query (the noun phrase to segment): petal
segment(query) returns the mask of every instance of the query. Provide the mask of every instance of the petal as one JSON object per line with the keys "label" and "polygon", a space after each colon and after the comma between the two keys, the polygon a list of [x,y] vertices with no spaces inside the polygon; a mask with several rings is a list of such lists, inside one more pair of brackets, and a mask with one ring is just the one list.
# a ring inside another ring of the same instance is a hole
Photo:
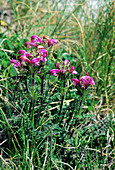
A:
{"label": "petal", "polygon": [[16,69],[16,64],[14,64],[14,68]]}
{"label": "petal", "polygon": [[88,87],[89,83],[90,82],[86,79],[82,77],[80,81],[82,82],[82,83],[83,88],[85,85],[85,88]]}
{"label": "petal", "polygon": [[14,59],[12,60],[11,61],[11,65],[14,64],[14,68],[16,68],[16,66],[19,67],[21,67],[20,61],[19,63],[18,61]]}
{"label": "petal", "polygon": [[55,66],[57,67],[55,68],[59,67],[59,63],[57,62]]}
{"label": "petal", "polygon": [[28,53],[24,50],[19,50],[19,54],[25,54]]}
{"label": "petal", "polygon": [[33,58],[31,61],[32,63],[37,62],[39,62],[39,58]]}
{"label": "petal", "polygon": [[54,42],[55,46],[57,44],[57,40],[55,39],[51,39],[51,44],[52,46]]}
{"label": "petal", "polygon": [[15,63],[16,61],[17,60],[13,59],[11,60],[11,64]]}
{"label": "petal", "polygon": [[70,72],[73,74],[78,74],[76,73],[78,72],[74,71],[74,67],[73,65],[70,69]]}
{"label": "petal", "polygon": [[31,54],[27,52],[26,54],[27,58],[29,56],[31,56]]}
{"label": "petal", "polygon": [[77,74],[79,72],[73,71],[72,74],[73,76],[73,74]]}
{"label": "petal", "polygon": [[74,78],[70,80],[74,81],[73,82],[75,86],[78,85],[80,85],[80,80]]}
{"label": "petal", "polygon": [[63,67],[62,69],[63,75],[65,73],[65,69]]}
{"label": "petal", "polygon": [[65,60],[63,61],[65,65],[71,64],[70,63],[70,61],[69,60]]}
{"label": "petal", "polygon": [[20,56],[19,59],[22,60],[22,64],[23,62],[27,62],[31,64],[32,64],[30,60],[25,56],[23,55],[24,56]]}
{"label": "petal", "polygon": [[37,47],[36,42],[25,42],[26,49],[27,48],[31,48],[33,45],[33,47]]}
{"label": "petal", "polygon": [[53,75],[56,76],[58,75],[54,72]]}
{"label": "petal", "polygon": [[73,72],[74,71],[74,67],[73,65],[70,69],[70,72]]}
{"label": "petal", "polygon": [[48,51],[46,49],[42,49],[39,51],[39,55],[43,55],[45,58],[48,54]]}
{"label": "petal", "polygon": [[40,72],[39,70],[37,73],[37,76]]}
{"label": "petal", "polygon": [[48,60],[43,56],[40,57],[40,58],[42,62],[46,62]]}
{"label": "petal", "polygon": [[51,44],[51,38],[50,40],[49,36],[45,35],[46,36],[43,36],[44,41],[45,39],[44,43],[48,44],[48,48],[49,47],[53,44]]}
{"label": "petal", "polygon": [[32,43],[36,42],[43,43],[43,40],[39,37],[35,35],[31,36],[31,42],[34,42]]}
{"label": "petal", "polygon": [[37,48],[37,50],[45,49],[42,45],[38,45]]}
{"label": "petal", "polygon": [[19,50],[19,54],[23,54],[27,56],[27,57],[32,55],[24,50]]}
{"label": "petal", "polygon": [[50,76],[51,74],[51,73],[55,76],[57,76],[57,74],[55,74],[61,72],[61,70],[57,69],[53,69],[49,71]]}
{"label": "petal", "polygon": [[91,85],[95,85],[95,83],[93,79],[93,77],[91,77],[89,82],[90,82]]}
{"label": "petal", "polygon": [[87,71],[86,75],[89,76],[89,73]]}

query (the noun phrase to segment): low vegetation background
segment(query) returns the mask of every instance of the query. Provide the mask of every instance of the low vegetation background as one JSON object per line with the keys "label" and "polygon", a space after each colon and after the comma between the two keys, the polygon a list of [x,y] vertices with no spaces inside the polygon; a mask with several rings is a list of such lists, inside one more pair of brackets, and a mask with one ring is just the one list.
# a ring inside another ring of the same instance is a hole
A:
{"label": "low vegetation background", "polygon": [[[96,1],[96,10],[92,5],[95,1],[75,0],[72,3],[66,0],[60,1],[38,0],[1,0],[0,13],[0,169],[42,169],[47,170],[54,169],[71,169],[75,170],[84,169],[115,169],[115,128],[114,105],[114,87],[115,37],[114,31],[115,25],[115,2],[111,0],[100,1]],[[53,39],[57,39],[58,43],[52,47],[48,54],[48,63],[45,68],[44,93],[41,97],[41,80],[39,75],[35,77],[35,84],[33,89],[31,79],[31,75],[27,77],[26,73],[21,73],[10,64],[11,60],[19,57],[18,51],[22,49],[26,49],[24,45],[26,41],[30,41],[32,35],[36,35],[39,37],[46,35]],[[63,87],[62,81],[57,77],[48,74],[50,70],[55,68],[55,63],[63,60],[69,60],[74,67],[78,74],[68,79],[66,85],[65,90]],[[95,82],[95,86],[87,88],[83,98],[82,92],[79,94],[71,80],[71,78],[83,76],[88,72]],[[63,106],[60,114],[60,107],[62,99],[63,90],[65,91]],[[31,97],[34,92],[34,105],[30,108]],[[25,83],[26,80],[28,87],[28,92]],[[79,103],[83,100],[81,105]],[[43,102],[41,103],[41,98]]]}

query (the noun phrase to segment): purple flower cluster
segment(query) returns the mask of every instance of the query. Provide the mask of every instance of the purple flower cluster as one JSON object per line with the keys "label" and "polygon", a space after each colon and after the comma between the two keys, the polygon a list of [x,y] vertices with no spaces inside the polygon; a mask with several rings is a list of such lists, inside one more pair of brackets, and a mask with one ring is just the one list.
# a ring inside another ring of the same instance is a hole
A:
{"label": "purple flower cluster", "polygon": [[60,63],[56,63],[56,69],[49,70],[51,71],[49,72],[51,76],[52,73],[54,76],[57,76],[57,73],[62,72],[60,73],[65,74],[65,72],[74,74],[78,74],[77,73],[74,69],[74,68],[75,67],[70,65],[70,61],[68,60],[64,60],[64,61]]}
{"label": "purple flower cluster", "polygon": [[20,67],[21,67],[20,61],[19,63],[17,60],[13,59],[11,61],[11,66],[13,63],[15,69],[17,67],[15,66]]}
{"label": "purple flower cluster", "polygon": [[[53,76],[57,76],[58,72],[59,73],[65,74],[67,72],[73,74],[71,75],[76,74],[78,73],[74,70],[74,66],[71,66],[69,60],[64,60],[64,61],[60,63],[56,63],[56,69],[53,69],[49,71],[50,75],[53,74]],[[95,83],[93,79],[93,77],[90,77],[88,72],[87,71],[87,75],[80,78],[80,80],[76,79],[75,78],[71,79],[76,87],[76,85],[79,86],[81,88],[87,89],[86,88],[90,85],[95,85]]]}
{"label": "purple flower cluster", "polygon": [[47,36],[43,36],[42,40],[40,37],[39,37],[35,35],[32,36],[31,37],[31,42],[25,42],[26,49],[27,48],[31,48],[31,47],[35,48],[34,53],[32,49],[30,53],[29,53],[24,50],[19,50],[19,55],[22,55],[19,58],[20,62],[16,60],[15,59],[11,60],[11,66],[13,63],[14,68],[18,67],[18,68],[23,66],[24,62],[26,65],[30,64],[28,65],[32,65],[34,64],[35,66],[39,66],[40,62],[43,63],[47,61],[48,52],[47,49],[54,44],[56,45],[57,44],[57,40],[53,39],[51,39]]}
{"label": "purple flower cluster", "polygon": [[80,78],[80,80],[74,78],[70,80],[74,81],[73,82],[75,86],[77,85],[81,87],[82,88],[86,89],[89,85],[95,85],[95,83],[93,79],[93,77],[90,77],[88,72],[87,71],[87,75]]}
{"label": "purple flower cluster", "polygon": [[[57,40],[53,39],[51,39],[47,36],[45,34],[42,39],[39,37],[35,35],[34,35],[32,36],[31,37],[31,42],[25,42],[25,46],[30,49],[30,53],[29,53],[24,50],[19,50],[19,56],[20,54],[19,60],[21,61],[18,61],[14,59],[11,60],[11,65],[13,65],[15,69],[16,67],[21,68],[26,65],[35,66],[35,69],[37,66],[41,66],[45,65],[42,63],[45,63],[47,60],[48,53],[48,49],[52,46],[57,44]],[[74,66],[71,66],[69,60],[65,60],[59,63],[57,62],[55,66],[56,68],[49,71],[50,76],[52,74],[54,75],[52,76],[57,76],[58,72],[60,75],[64,75],[64,78],[68,78],[68,77],[71,73],[72,75],[77,74],[77,73],[74,68]],[[80,86],[78,87],[83,88],[85,89],[90,85],[95,85],[95,83],[92,76],[91,78],[89,75],[89,73],[87,73],[87,75],[82,77],[79,79],[74,79],[76,78],[71,79],[73,82],[75,86]],[[39,67],[38,68],[37,74],[41,73],[40,72]]]}

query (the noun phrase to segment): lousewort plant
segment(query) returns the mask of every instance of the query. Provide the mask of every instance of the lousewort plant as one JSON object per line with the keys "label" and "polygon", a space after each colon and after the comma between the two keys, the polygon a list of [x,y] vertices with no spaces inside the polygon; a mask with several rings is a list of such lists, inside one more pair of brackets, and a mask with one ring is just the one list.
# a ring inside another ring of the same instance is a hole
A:
{"label": "lousewort plant", "polygon": [[[14,59],[11,60],[11,64],[15,67],[13,68],[18,68],[22,73],[26,71],[26,73],[31,72],[32,86],[34,86],[34,82],[35,74],[37,75],[41,73],[41,75],[40,75],[42,80],[41,87],[41,105],[42,103],[43,94],[44,76],[44,66],[47,61],[48,52],[49,48],[51,48],[55,43],[55,45],[57,44],[57,40],[53,39],[51,39],[47,36],[43,36],[42,40],[39,36],[34,35],[32,36],[31,37],[31,42],[25,42],[25,45],[28,50],[29,47],[30,51],[29,53],[24,50],[19,50],[19,56],[20,54],[19,61],[18,61]],[[33,99],[30,101],[33,102]],[[31,105],[30,106],[31,108]]]}
{"label": "lousewort plant", "polygon": [[88,72],[87,71],[87,75],[80,78],[80,80],[74,78],[70,80],[74,81],[73,82],[75,86],[79,86],[81,88],[85,89],[90,85],[95,85],[95,83],[93,79],[93,77],[90,77]]}
{"label": "lousewort plant", "polygon": [[[65,92],[64,91],[66,84],[66,82],[69,78],[71,73],[72,74],[76,74],[78,73],[74,70],[74,66],[72,66],[70,65],[70,61],[69,60],[65,60],[59,63],[57,62],[55,66],[56,66],[56,69],[53,69],[49,71],[50,75],[53,74],[55,76],[57,76],[58,73],[60,80],[61,81],[63,82],[63,92],[61,102],[59,114],[60,117],[61,114],[62,108],[63,106],[64,94]],[[63,117],[62,118],[63,120]]]}
{"label": "lousewort plant", "polygon": [[[74,85],[75,85],[76,89],[78,92],[78,94],[81,94],[79,96],[80,100],[77,112],[77,116],[79,116],[80,112],[84,97],[84,95],[87,91],[87,88],[91,85],[95,85],[95,83],[93,79],[93,77],[90,77],[88,72],[87,71],[86,76],[84,76],[79,79],[74,79],[76,78],[70,79],[72,80]],[[74,131],[73,128],[71,132],[72,125],[70,125],[68,133],[70,134],[70,139],[72,136]],[[78,119],[77,117],[74,125],[74,129],[76,127],[78,120]],[[72,117],[74,114],[70,117],[72,118]]]}
{"label": "lousewort plant", "polygon": [[[96,85],[93,79],[94,78],[89,76],[89,73],[79,79],[73,78],[71,79],[71,76],[77,75],[77,70],[76,72],[74,66],[71,66],[70,62],[69,60],[66,60],[58,62],[55,64],[55,68],[51,70],[47,70],[47,74],[49,71],[49,76],[54,75],[52,76],[58,77],[59,81],[62,83],[62,87],[60,87],[61,91],[61,101],[59,110],[58,114],[59,118],[58,121],[59,127],[61,127],[66,126],[66,122],[68,131],[65,137],[68,133],[70,135],[70,139],[72,136],[74,131],[70,129],[75,128],[78,120],[78,118],[76,118],[76,120],[73,126],[73,122],[72,124],[68,124],[68,123],[76,114],[79,115],[85,92],[89,86],[90,85]],[[41,98],[40,96],[41,102],[41,107],[43,112],[43,105],[44,81],[44,74],[46,73],[44,67],[47,62],[48,58],[48,53],[50,49],[52,46],[57,44],[57,40],[53,39],[51,39],[47,36],[43,36],[43,38],[41,38],[35,35],[33,35],[30,42],[25,42],[25,46],[27,50],[19,50],[19,58],[18,60],[14,59],[11,60],[11,66],[12,64],[16,70],[17,68],[19,72],[26,75],[25,81],[25,85],[28,93],[29,93],[27,82],[27,77],[29,76],[31,77],[32,87],[31,99],[29,112],[31,113],[32,111],[31,117],[33,121],[32,122],[34,128],[34,109],[35,105],[34,101],[35,95],[34,97],[35,76],[39,76],[41,79]],[[68,120],[63,124],[63,120],[65,115],[62,112],[65,94],[65,90],[67,82],[70,78],[74,84],[76,88],[79,95],[80,101],[76,111],[71,114],[69,114]]]}

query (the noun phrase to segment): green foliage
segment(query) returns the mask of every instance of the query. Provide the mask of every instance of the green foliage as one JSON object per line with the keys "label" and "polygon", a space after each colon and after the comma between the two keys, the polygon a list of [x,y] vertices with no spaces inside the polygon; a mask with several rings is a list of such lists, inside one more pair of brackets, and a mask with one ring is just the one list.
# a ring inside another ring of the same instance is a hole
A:
{"label": "green foliage", "polygon": [[[66,0],[57,2],[39,1],[39,3],[35,0],[31,2],[27,0],[14,1],[10,0],[9,3],[13,12],[13,18],[10,24],[4,26],[5,32],[0,33],[0,148],[0,169],[42,169],[46,170],[53,169],[115,169],[115,153],[114,149],[115,145],[115,140],[114,136],[115,132],[114,109],[113,103],[114,95],[114,60],[115,48],[114,41],[115,37],[114,32],[114,1],[105,1],[103,5],[99,6],[99,11],[96,11],[97,15],[95,15],[95,11],[89,7],[86,1],[77,1],[69,10]],[[31,75],[26,73],[22,73],[9,64],[12,59],[19,59],[18,51],[21,49],[27,50],[24,45],[26,41],[29,41],[32,35],[36,35],[40,36],[47,35],[58,40],[58,44],[49,51],[48,61],[44,68],[45,72],[44,93],[41,95],[41,86],[42,80],[40,75],[35,77],[34,87],[32,86]],[[69,60],[79,74],[73,75],[67,80],[65,88],[63,86],[63,80],[49,75],[49,70],[54,69],[56,63],[66,59]],[[95,79],[96,87],[87,89],[87,93],[83,94],[76,90],[70,79],[74,77],[79,78],[87,73]],[[63,91],[65,93],[62,110],[59,116]],[[59,2],[63,3],[62,8],[59,7]]]}

